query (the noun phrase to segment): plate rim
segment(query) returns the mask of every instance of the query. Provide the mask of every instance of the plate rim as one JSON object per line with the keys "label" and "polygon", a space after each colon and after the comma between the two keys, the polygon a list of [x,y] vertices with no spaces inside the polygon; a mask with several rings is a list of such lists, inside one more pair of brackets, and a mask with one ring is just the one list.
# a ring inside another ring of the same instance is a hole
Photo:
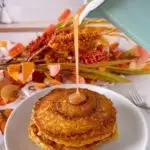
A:
{"label": "plate rim", "polygon": [[[110,93],[117,96],[121,97],[121,99],[123,99],[135,109],[138,113],[138,114],[142,120],[143,126],[146,132],[145,133],[145,139],[146,139],[144,144],[143,145],[143,150],[146,150],[148,143],[148,128],[146,120],[143,114],[140,109],[135,106],[130,100],[121,94],[117,92],[107,88],[98,86],[97,85],[85,84],[79,84],[78,86],[75,84],[60,84],[62,85],[58,85],[45,88],[39,91],[37,91],[33,94],[31,96],[27,97],[23,100],[18,105],[13,111],[8,119],[6,123],[6,126],[4,132],[4,143],[6,150],[8,150],[7,142],[7,138],[9,123],[19,107],[23,105],[25,103],[27,103],[27,101],[31,101],[33,97],[34,97],[39,94],[41,94],[45,92],[46,93],[53,90],[57,88],[74,88],[76,87],[89,89],[93,88],[94,89],[92,90],[97,92],[98,91],[94,90],[95,88],[99,88],[97,89],[107,91]],[[38,97],[37,101],[39,99]]]}

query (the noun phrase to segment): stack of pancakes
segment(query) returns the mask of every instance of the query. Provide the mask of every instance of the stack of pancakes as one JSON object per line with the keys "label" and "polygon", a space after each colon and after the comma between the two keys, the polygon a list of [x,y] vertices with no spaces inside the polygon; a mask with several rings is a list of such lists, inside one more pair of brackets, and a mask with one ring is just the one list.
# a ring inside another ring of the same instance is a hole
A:
{"label": "stack of pancakes", "polygon": [[89,90],[85,89],[80,89],[80,93],[84,94],[86,96],[86,100],[84,102],[77,105],[74,105],[69,102],[69,95],[75,92],[77,89],[55,89],[49,93],[49,94],[37,101],[33,109],[32,115],[29,127],[29,135],[30,139],[40,146],[43,150],[90,150],[98,143],[102,143],[105,141],[112,139],[116,131],[116,110],[113,105],[111,101],[105,96]]}

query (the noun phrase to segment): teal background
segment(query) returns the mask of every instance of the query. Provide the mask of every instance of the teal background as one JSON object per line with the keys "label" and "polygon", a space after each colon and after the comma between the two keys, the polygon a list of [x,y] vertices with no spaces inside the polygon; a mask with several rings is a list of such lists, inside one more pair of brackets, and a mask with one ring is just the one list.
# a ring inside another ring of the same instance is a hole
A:
{"label": "teal background", "polygon": [[133,40],[145,48],[145,49],[150,51],[150,0],[106,0],[103,5],[97,8],[97,9],[90,13],[88,17],[103,17],[107,19],[112,22],[112,23],[118,27],[127,35]]}

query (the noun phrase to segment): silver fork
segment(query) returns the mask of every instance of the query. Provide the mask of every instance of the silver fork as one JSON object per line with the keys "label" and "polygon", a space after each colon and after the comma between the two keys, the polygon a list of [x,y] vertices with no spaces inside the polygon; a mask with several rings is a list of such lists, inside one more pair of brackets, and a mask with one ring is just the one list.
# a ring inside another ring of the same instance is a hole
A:
{"label": "silver fork", "polygon": [[137,106],[144,109],[150,110],[150,106],[148,106],[148,105],[144,100],[137,90],[136,87],[132,86],[130,87],[129,88],[129,92],[132,98],[132,102]]}

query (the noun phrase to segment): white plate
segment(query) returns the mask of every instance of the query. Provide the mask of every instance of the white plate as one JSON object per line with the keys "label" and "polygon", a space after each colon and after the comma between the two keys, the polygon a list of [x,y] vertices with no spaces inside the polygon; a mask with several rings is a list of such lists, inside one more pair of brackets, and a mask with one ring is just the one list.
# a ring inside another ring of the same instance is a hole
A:
{"label": "white plate", "polygon": [[[112,142],[108,144],[104,144],[103,146],[97,148],[97,150],[145,150],[146,148],[147,143],[148,139],[148,132],[146,123],[142,114],[137,107],[136,107],[126,98],[114,92],[104,88],[96,86],[84,84],[83,84],[79,86],[81,87],[79,88],[87,88],[93,91],[104,94],[112,100],[117,110],[117,122],[119,130],[119,133],[120,137],[118,141]],[[29,122],[31,115],[31,111],[34,104],[39,98],[45,95],[50,91],[57,87],[51,87],[38,92],[30,97],[28,98],[20,104],[12,114],[7,123],[6,127],[4,140],[5,144],[7,150],[40,150],[40,148],[33,143],[28,137],[28,133],[27,130]],[[69,88],[76,87],[76,85],[74,84],[68,84],[59,86],[61,88]]]}

